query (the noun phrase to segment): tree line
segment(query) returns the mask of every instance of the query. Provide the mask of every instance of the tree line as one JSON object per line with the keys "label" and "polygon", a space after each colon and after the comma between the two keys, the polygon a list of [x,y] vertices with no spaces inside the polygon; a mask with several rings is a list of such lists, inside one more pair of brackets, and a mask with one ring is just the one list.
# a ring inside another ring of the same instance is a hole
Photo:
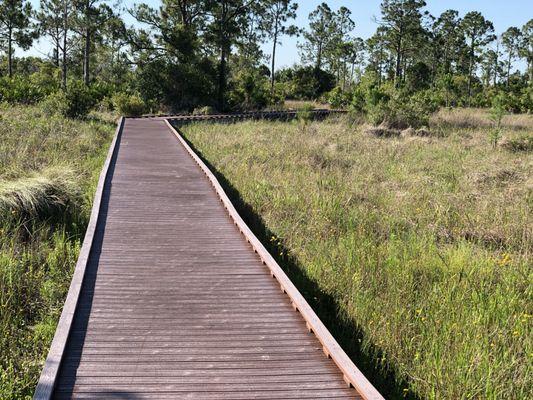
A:
{"label": "tree line", "polygon": [[[220,110],[264,107],[282,102],[286,98],[311,99],[324,98],[341,106],[357,102],[353,91],[380,88],[412,94],[427,91],[440,94],[435,101],[444,106],[487,106],[496,91],[506,93],[514,99],[510,107],[518,111],[531,110],[533,78],[533,20],[497,34],[492,23],[475,10],[462,15],[456,10],[448,10],[437,16],[431,15],[424,0],[382,0],[380,15],[375,17],[376,32],[367,40],[353,35],[356,17],[346,6],[334,11],[324,2],[308,15],[308,26],[302,30],[294,25],[299,6],[294,0],[163,0],[157,9],[140,2],[127,10],[108,0],[41,0],[37,10],[26,0],[0,0],[0,49],[2,53],[0,95],[3,101],[35,102],[55,91],[69,92],[69,85],[83,85],[96,93],[100,101],[118,92],[137,96],[154,109],[190,110],[199,106],[211,106]],[[297,36],[300,62],[289,68],[277,69],[277,50],[287,36]],[[15,49],[29,49],[38,40],[49,42],[50,53],[41,57],[15,57]],[[136,26],[127,26],[123,17],[125,12],[136,19]],[[264,43],[270,43],[269,51],[264,51]]]}

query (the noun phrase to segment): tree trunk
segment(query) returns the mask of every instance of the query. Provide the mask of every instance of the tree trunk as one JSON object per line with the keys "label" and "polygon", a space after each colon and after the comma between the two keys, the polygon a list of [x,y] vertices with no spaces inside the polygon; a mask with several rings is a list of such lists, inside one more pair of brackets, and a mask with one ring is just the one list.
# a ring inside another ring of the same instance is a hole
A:
{"label": "tree trunk", "polygon": [[494,67],[493,86],[496,87],[497,83],[498,74],[498,70],[499,52],[499,42],[497,41],[496,55]]}
{"label": "tree trunk", "polygon": [[68,25],[68,1],[64,0],[63,17],[63,36],[62,59],[62,87],[65,92],[67,88],[67,47]]}
{"label": "tree trunk", "polygon": [[527,68],[529,72],[529,83],[530,85],[533,84],[533,60],[529,58],[528,59],[527,64]]}
{"label": "tree trunk", "polygon": [[322,59],[322,43],[320,42],[318,46],[317,59],[316,65],[316,69],[319,70],[321,69]]}
{"label": "tree trunk", "polygon": [[474,58],[474,39],[473,37],[471,42],[470,57],[469,63],[468,80],[468,106],[472,105],[471,104],[472,84],[472,78]]}
{"label": "tree trunk", "polygon": [[56,67],[59,67],[59,40],[57,37],[57,40],[55,44],[54,55],[54,63]]}
{"label": "tree trunk", "polygon": [[85,85],[89,86],[90,76],[89,72],[90,64],[90,30],[88,26],[85,31],[85,42],[84,51],[83,76]]}
{"label": "tree trunk", "polygon": [[12,50],[12,29],[10,26],[8,29],[8,77],[12,77],[13,72],[12,59],[13,48]]}
{"label": "tree trunk", "polygon": [[403,26],[400,25],[398,33],[398,37],[395,50],[396,50],[396,57],[395,74],[394,78],[395,86],[398,87],[400,82],[401,76],[402,51],[403,31]]}
{"label": "tree trunk", "polygon": [[400,36],[397,47],[396,48],[397,55],[396,56],[395,79],[395,86],[398,87],[400,82],[401,76],[401,40],[402,42],[401,36]]}
{"label": "tree trunk", "polygon": [[227,51],[225,43],[221,47],[221,51],[219,67],[218,76],[218,105],[219,111],[225,111],[225,101],[226,79],[226,63]]}
{"label": "tree trunk", "polygon": [[512,54],[511,50],[510,50],[508,58],[507,67],[507,78],[506,87],[509,88],[510,82],[510,72],[511,68]]}
{"label": "tree trunk", "polygon": [[378,88],[381,87],[382,79],[382,73],[383,53],[383,49],[381,45],[380,48],[378,62]]}
{"label": "tree trunk", "polygon": [[271,61],[271,91],[272,95],[274,93],[275,75],[275,62],[276,50],[278,33],[277,22],[276,20],[276,25],[273,40],[272,60]]}

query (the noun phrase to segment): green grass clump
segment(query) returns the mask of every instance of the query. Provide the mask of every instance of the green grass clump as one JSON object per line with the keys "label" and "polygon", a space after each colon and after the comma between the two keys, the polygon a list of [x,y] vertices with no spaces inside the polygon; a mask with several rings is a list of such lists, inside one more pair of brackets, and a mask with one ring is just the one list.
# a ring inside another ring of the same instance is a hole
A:
{"label": "green grass clump", "polygon": [[54,333],[70,281],[90,212],[92,199],[99,173],[115,128],[114,124],[93,118],[85,121],[70,120],[57,115],[49,116],[38,106],[0,107],[0,305],[0,399],[19,399],[31,397]]}
{"label": "green grass clump", "polygon": [[[486,128],[456,127],[450,123],[431,127],[444,132],[437,137],[406,137],[382,138],[366,135],[362,126],[351,127],[339,120],[309,123],[308,134],[302,134],[297,123],[251,122],[230,125],[196,124],[183,128],[186,136],[203,155],[236,189],[244,202],[263,220],[267,230],[258,232],[267,243],[274,239],[277,260],[289,271],[297,267],[318,290],[316,298],[308,297],[313,304],[322,304],[330,297],[336,305],[331,310],[339,324],[359,329],[362,334],[356,347],[373,358],[374,370],[387,370],[397,379],[396,384],[378,383],[388,399],[409,396],[432,399],[472,398],[503,399],[532,398],[533,321],[531,317],[533,228],[532,219],[532,176],[533,154],[493,148],[486,138]],[[337,336],[345,346],[352,333],[346,329]],[[513,136],[514,129],[502,126],[503,139]]]}

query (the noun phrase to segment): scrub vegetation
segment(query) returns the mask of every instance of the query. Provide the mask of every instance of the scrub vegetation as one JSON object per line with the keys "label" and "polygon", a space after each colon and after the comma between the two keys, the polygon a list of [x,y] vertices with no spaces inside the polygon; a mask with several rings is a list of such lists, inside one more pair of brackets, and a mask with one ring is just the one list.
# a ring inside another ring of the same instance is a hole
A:
{"label": "scrub vegetation", "polygon": [[0,307],[0,399],[30,398],[52,339],[70,281],[90,212],[92,199],[99,173],[116,125],[94,116],[84,121],[72,120],[59,116],[50,116],[37,107],[0,105]]}
{"label": "scrub vegetation", "polygon": [[488,133],[493,125],[488,111],[468,109],[440,112],[432,116],[423,137],[412,129],[404,130],[400,136],[378,137],[369,132],[369,127],[340,118],[317,122],[246,122],[230,125],[200,123],[182,128],[186,137],[231,186],[230,192],[252,210],[247,220],[262,219],[264,226],[256,233],[275,251],[279,261],[286,269],[296,268],[318,287],[322,296],[334,299],[337,309],[336,321],[347,321],[362,332],[359,347],[374,363],[374,368],[389,371],[397,380],[397,390],[387,398],[402,397],[441,399],[462,398],[513,399],[533,397],[532,366],[533,343],[531,314],[533,230],[533,158],[531,148],[517,149],[505,144],[520,140],[530,141],[533,136],[533,121],[530,115],[506,115],[501,122],[501,139],[495,148]]}

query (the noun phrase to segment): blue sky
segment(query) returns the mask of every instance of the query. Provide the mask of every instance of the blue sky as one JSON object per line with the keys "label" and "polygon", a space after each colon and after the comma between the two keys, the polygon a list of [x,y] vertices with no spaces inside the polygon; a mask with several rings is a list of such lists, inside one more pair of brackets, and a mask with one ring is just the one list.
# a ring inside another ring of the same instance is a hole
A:
{"label": "blue sky", "polygon": [[[448,9],[456,9],[463,15],[471,10],[479,11],[494,24],[496,32],[500,34],[510,26],[522,27],[533,15],[533,0],[426,0],[430,13],[436,16]],[[352,19],[357,23],[353,35],[367,38],[373,34],[377,26],[372,20],[374,16],[378,17],[380,13],[380,0],[336,0],[334,1],[325,1],[332,9],[336,10],[343,5],[352,11]],[[297,46],[298,38],[291,38],[285,37],[279,50],[276,63],[278,67],[289,66],[299,61]],[[307,27],[309,13],[315,9],[324,0],[299,0],[298,16],[294,23],[301,28]],[[47,53],[49,48],[46,41],[42,41],[27,53],[34,55],[42,55]],[[156,7],[160,4],[160,0],[149,0],[145,3]],[[130,0],[123,0],[123,5],[130,6],[140,1]],[[263,46],[266,54],[271,54],[271,44],[267,43]],[[127,24],[135,23],[129,15],[124,15]],[[34,6],[38,6],[39,0],[31,0]]]}

